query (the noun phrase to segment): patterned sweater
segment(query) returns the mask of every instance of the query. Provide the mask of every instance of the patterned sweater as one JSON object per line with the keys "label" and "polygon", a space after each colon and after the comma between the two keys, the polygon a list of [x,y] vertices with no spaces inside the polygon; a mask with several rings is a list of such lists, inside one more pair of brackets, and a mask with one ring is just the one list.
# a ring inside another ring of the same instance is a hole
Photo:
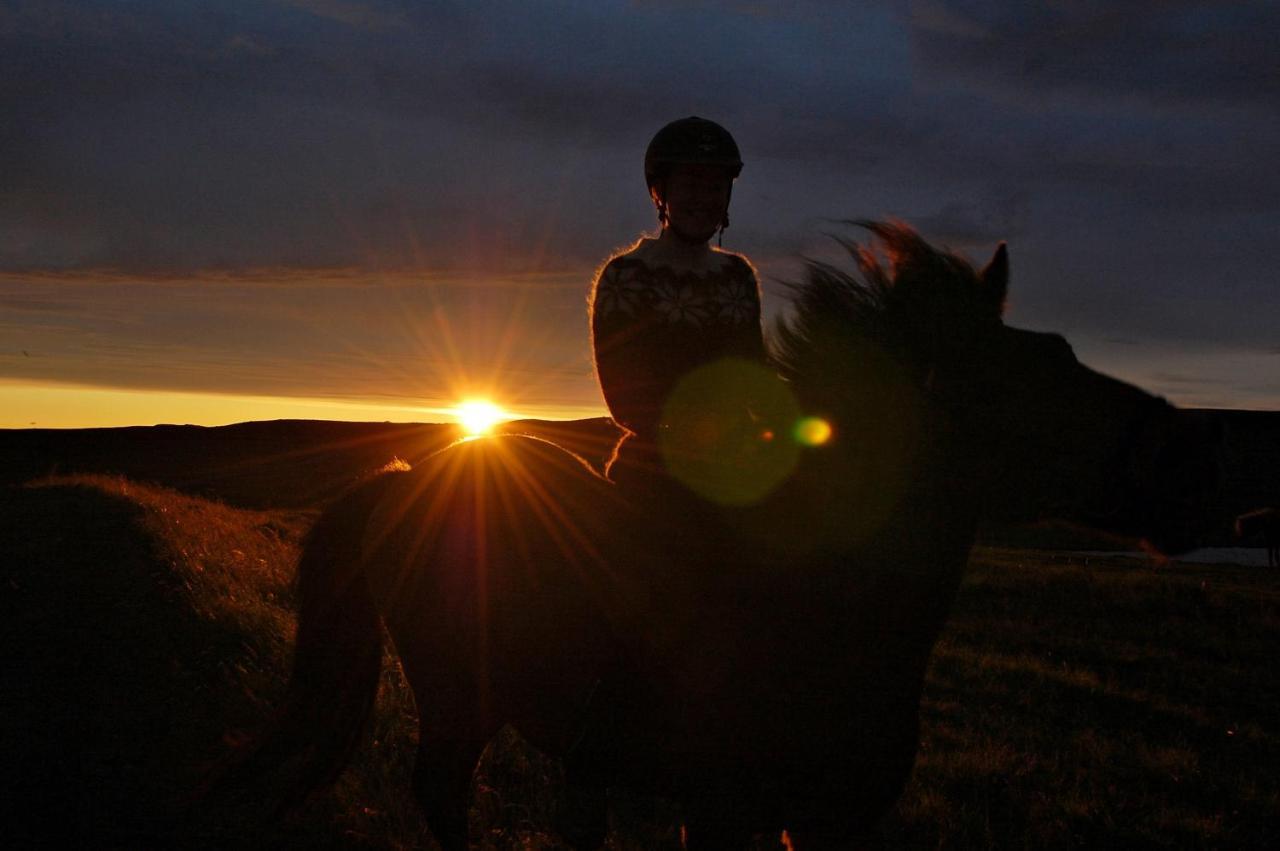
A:
{"label": "patterned sweater", "polygon": [[760,288],[753,269],[744,258],[726,252],[720,269],[706,272],[676,271],[666,267],[652,267],[632,252],[611,259],[602,270],[593,287],[591,330],[596,367],[605,399],[614,420],[645,439],[655,438],[665,402],[679,380],[698,366],[726,357],[737,357],[760,363],[767,361],[762,330]]}

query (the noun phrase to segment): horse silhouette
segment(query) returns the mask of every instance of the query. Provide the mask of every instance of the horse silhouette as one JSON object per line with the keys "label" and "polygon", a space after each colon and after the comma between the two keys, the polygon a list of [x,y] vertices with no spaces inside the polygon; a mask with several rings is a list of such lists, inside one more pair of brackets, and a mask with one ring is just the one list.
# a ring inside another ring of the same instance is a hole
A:
{"label": "horse silhouette", "polygon": [[724,509],[690,495],[639,507],[584,460],[544,440],[514,435],[459,442],[409,471],[380,474],[331,506],[318,520],[300,557],[298,638],[288,696],[268,729],[227,777],[242,790],[262,777],[288,774],[287,805],[336,779],[362,735],[378,689],[384,623],[414,692],[421,723],[414,787],[432,830],[446,848],[464,848],[470,778],[479,753],[506,723],[538,748],[561,759],[581,804],[563,831],[579,847],[598,847],[604,836],[604,788],[650,792],[681,803],[690,848],[743,847],[753,834],[786,829],[799,849],[841,846],[872,828],[905,786],[917,751],[919,703],[928,659],[955,596],[979,523],[1060,518],[1137,539],[1170,554],[1193,547],[1218,473],[1211,435],[1166,402],[1081,365],[1061,336],[1008,328],[1002,321],[1009,269],[1004,245],[981,272],[957,256],[932,248],[904,224],[859,223],[873,231],[887,261],[847,240],[857,272],[813,262],[795,292],[794,316],[775,330],[779,373],[803,412],[823,417],[835,430],[831,441],[801,451],[796,470],[757,504]]}
{"label": "horse silhouette", "polygon": [[1244,540],[1260,537],[1267,548],[1268,567],[1280,567],[1280,508],[1266,507],[1240,515],[1235,522],[1235,533],[1237,538]]}

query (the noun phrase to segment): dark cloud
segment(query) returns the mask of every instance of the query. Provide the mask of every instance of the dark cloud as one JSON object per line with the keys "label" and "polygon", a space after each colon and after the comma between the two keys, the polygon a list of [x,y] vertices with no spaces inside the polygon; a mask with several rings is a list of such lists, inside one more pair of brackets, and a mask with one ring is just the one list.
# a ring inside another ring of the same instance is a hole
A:
{"label": "dark cloud", "polygon": [[1156,372],[1151,376],[1162,384],[1171,385],[1186,385],[1198,388],[1218,388],[1231,383],[1219,377],[1211,380],[1201,376],[1167,372]]}
{"label": "dark cloud", "polygon": [[1012,239],[1020,235],[1027,216],[1027,199],[1025,195],[1015,194],[1007,197],[978,201],[964,200],[947,203],[935,214],[913,218],[913,224],[939,241],[956,248],[975,246],[985,246]]}
{"label": "dark cloud", "polygon": [[[92,15],[60,4],[23,7],[7,35],[0,63],[13,95],[7,102],[26,131],[0,143],[14,181],[0,206],[0,264],[196,268],[224,265],[330,265],[403,266],[421,262],[468,265],[499,254],[522,266],[549,255],[585,260],[620,241],[602,223],[622,218],[622,202],[643,211],[643,195],[635,191],[604,199],[612,217],[574,212],[548,230],[541,203],[550,192],[582,199],[617,181],[618,162],[631,167],[651,132],[673,116],[697,111],[724,121],[740,134],[756,171],[762,158],[801,163],[830,173],[867,174],[930,142],[938,122],[911,114],[864,80],[868,62],[849,61],[809,19],[775,32],[729,11],[729,21],[680,12],[681,37],[673,37],[671,14],[626,17],[579,14],[539,19],[518,6],[486,12],[514,25],[487,28],[487,41],[467,37],[487,24],[480,14],[411,12],[397,7],[325,2],[258,7],[224,3],[218,11],[177,15],[159,5],[100,5]],[[490,235],[487,248],[470,247],[478,231]],[[529,257],[516,257],[534,234],[537,244]],[[805,39],[840,53],[819,55]],[[774,92],[752,85],[766,78]]]}
{"label": "dark cloud", "polygon": [[318,17],[338,22],[352,27],[378,32],[384,32],[402,29],[408,25],[408,16],[398,9],[385,5],[347,0],[284,0],[285,4],[305,11]]}
{"label": "dark cloud", "polygon": [[40,314],[54,314],[79,311],[83,312],[87,309],[82,306],[70,305],[49,298],[28,296],[21,293],[0,295],[0,308],[15,313]]}
{"label": "dark cloud", "polygon": [[1280,7],[1266,0],[1227,4],[1203,0],[1147,0],[1119,3],[1097,0],[1060,4],[1008,3],[997,0],[916,0],[912,5],[912,38],[920,63],[932,73],[968,81],[1038,99],[1057,92],[1085,97],[1132,97],[1158,103],[1242,104],[1273,109],[1280,96],[1280,69],[1275,60],[1274,34],[1280,30]]}
{"label": "dark cloud", "polygon": [[[836,48],[811,21],[798,20],[776,30],[758,27],[758,18],[728,9],[720,19],[693,10],[602,15],[585,7],[559,17],[533,15],[523,4],[497,4],[482,11],[311,1],[281,4],[230,4],[177,12],[163,4],[24,4],[12,13],[0,39],[4,110],[21,130],[0,138],[0,150],[14,182],[0,207],[0,265],[155,265],[412,264],[407,236],[433,247],[467,244],[476,229],[496,233],[497,246],[522,245],[542,226],[540,202],[551,190],[598,196],[604,161],[632,163],[650,133],[671,117],[696,112],[726,121],[751,144],[752,156],[808,161],[863,172],[888,158],[909,136],[920,137],[919,120],[883,108],[860,73],[882,56],[854,61],[828,54],[796,63],[813,41]],[[595,210],[556,227],[538,252],[584,256],[618,240],[596,231],[603,219]],[[755,85],[762,80],[793,91],[781,99]]]}

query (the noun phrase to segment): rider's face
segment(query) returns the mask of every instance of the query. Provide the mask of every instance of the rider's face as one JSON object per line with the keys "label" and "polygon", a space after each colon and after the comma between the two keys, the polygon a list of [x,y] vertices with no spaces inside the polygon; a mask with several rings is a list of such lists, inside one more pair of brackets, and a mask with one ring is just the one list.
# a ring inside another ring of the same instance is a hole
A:
{"label": "rider's face", "polygon": [[723,168],[707,165],[681,165],[672,169],[663,181],[664,197],[668,210],[669,226],[686,239],[704,241],[709,240],[723,222],[729,201],[732,178]]}

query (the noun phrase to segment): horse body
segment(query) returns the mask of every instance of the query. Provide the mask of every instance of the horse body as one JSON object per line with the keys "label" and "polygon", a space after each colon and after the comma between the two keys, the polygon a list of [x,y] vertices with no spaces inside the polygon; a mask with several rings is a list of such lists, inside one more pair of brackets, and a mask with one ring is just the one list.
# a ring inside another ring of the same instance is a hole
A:
{"label": "horse body", "polygon": [[[916,710],[928,655],[959,582],[972,529],[921,536],[891,523],[850,553],[814,549],[788,561],[766,544],[801,517],[767,518],[762,510],[713,510],[692,500],[683,507],[703,514],[701,522],[640,509],[558,447],[532,438],[505,436],[462,443],[413,471],[385,475],[353,499],[370,507],[359,546],[341,562],[365,566],[352,582],[364,582],[395,643],[419,708],[422,735],[417,787],[434,831],[459,843],[472,769],[481,750],[503,724],[511,724],[532,744],[565,760],[571,783],[655,790],[688,803],[690,822],[738,847],[759,824],[786,825],[796,836],[835,813],[860,825],[889,806],[910,771],[917,729]],[[754,527],[755,548],[738,546],[743,525]],[[914,510],[902,516],[912,526],[920,515]]]}
{"label": "horse body", "polygon": [[[412,471],[381,475],[332,507],[317,523],[299,566],[300,610],[295,669],[286,706],[249,765],[254,772],[310,747],[299,794],[334,777],[357,740],[376,691],[382,621],[386,622],[417,700],[422,737],[415,785],[431,826],[447,847],[463,846],[469,777],[482,747],[505,722],[564,763],[571,782],[598,789],[613,785],[658,793],[682,802],[693,847],[739,847],[753,832],[787,829],[802,849],[837,844],[868,829],[897,798],[910,772],[917,746],[919,701],[929,656],[953,601],[979,521],[1059,517],[1150,540],[1169,552],[1190,547],[1213,483],[1212,452],[1166,403],[1079,365],[1062,338],[1005,328],[999,321],[1008,269],[1002,249],[982,274],[926,245],[905,227],[873,225],[895,261],[893,278],[861,253],[862,284],[817,265],[799,295],[796,320],[780,330],[783,374],[802,407],[835,423],[838,438],[803,455],[794,474],[759,505],[728,509],[711,505],[674,486],[658,500],[637,503],[575,456],[542,440],[513,436],[458,443]],[[586,844],[602,839],[603,811],[597,807],[576,838]]]}

